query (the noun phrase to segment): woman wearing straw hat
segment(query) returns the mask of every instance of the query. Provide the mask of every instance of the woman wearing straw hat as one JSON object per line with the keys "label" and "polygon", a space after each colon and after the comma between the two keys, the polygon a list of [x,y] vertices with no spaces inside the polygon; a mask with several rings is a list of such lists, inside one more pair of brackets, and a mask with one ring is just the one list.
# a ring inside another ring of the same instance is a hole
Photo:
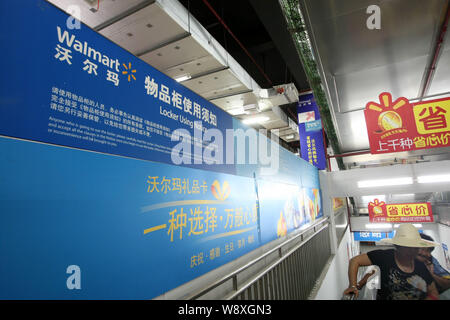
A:
{"label": "woman wearing straw hat", "polygon": [[411,224],[402,224],[397,230],[393,238],[380,240],[385,243],[393,244],[395,248],[387,250],[374,250],[370,252],[356,256],[350,260],[348,272],[349,282],[349,287],[344,292],[344,294],[354,294],[357,298],[359,291],[357,284],[357,278],[358,268],[362,266],[376,265],[379,266],[381,274],[381,288],[377,294],[377,300],[401,300],[438,299],[439,295],[433,279],[425,265],[415,258],[420,248],[433,247],[439,244],[422,239],[417,229]]}

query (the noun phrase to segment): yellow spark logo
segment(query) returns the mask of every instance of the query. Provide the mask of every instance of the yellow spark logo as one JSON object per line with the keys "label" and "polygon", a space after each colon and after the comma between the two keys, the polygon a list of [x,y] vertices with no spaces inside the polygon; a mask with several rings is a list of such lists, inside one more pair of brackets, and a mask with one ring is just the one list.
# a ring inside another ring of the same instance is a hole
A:
{"label": "yellow spark logo", "polygon": [[378,118],[378,123],[379,130],[376,130],[375,133],[382,134],[381,139],[383,139],[389,136],[400,133],[406,133],[407,131],[403,126],[404,124],[400,115],[397,111],[401,108],[409,105],[409,101],[405,98],[401,97],[394,101],[393,101],[390,93],[384,92],[379,95],[380,104],[373,102],[369,102],[366,106],[367,110],[369,109],[379,113]]}
{"label": "yellow spark logo", "polygon": [[136,73],[136,69],[132,69],[131,66],[131,62],[129,62],[128,67],[124,64],[123,65],[126,70],[122,71],[122,74],[127,75],[128,75],[128,79],[129,83],[131,80],[131,76],[135,81],[136,79],[133,73]]}
{"label": "yellow spark logo", "polygon": [[218,180],[215,180],[211,186],[211,190],[213,194],[217,200],[224,201],[229,197],[230,193],[231,190],[228,182],[226,180],[223,184],[221,188],[220,184]]}

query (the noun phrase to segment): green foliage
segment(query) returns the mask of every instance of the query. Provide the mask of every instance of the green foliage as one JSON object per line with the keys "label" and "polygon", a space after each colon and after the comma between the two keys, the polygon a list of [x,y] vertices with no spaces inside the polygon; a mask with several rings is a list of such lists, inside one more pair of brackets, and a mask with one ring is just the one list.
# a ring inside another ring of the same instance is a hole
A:
{"label": "green foliage", "polygon": [[[280,4],[287,22],[289,30],[293,39],[309,83],[314,94],[324,125],[325,132],[326,132],[332,148],[335,154],[339,154],[341,153],[333,123],[332,123],[330,111],[324,91],[322,88],[322,84],[317,65],[315,61],[306,26],[303,20],[300,10],[298,0],[280,0]],[[342,158],[337,158],[338,165],[341,170],[344,170],[345,168]]]}

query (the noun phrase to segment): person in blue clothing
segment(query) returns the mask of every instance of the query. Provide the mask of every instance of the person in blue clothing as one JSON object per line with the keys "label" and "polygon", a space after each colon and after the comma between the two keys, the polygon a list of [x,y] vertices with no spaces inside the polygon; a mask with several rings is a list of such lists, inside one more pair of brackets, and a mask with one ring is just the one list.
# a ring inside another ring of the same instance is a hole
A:
{"label": "person in blue clothing", "polygon": [[[436,258],[431,255],[435,247],[428,248],[420,248],[417,258],[420,261],[424,263],[432,276],[436,284],[438,291],[442,298],[449,299],[450,293],[450,273],[440,265]],[[434,241],[432,237],[424,234],[420,234],[421,238],[430,241]]]}
{"label": "person in blue clothing", "polygon": [[357,276],[359,267],[364,266],[377,265],[380,269],[380,277],[381,287],[377,293],[377,300],[439,300],[439,294],[432,276],[424,263],[416,259],[420,249],[437,246],[438,244],[421,238],[417,229],[411,224],[402,224],[397,230],[393,238],[380,241],[394,245],[394,249],[382,250],[374,250],[365,254],[361,254],[352,258],[349,263],[348,273],[349,281],[349,287],[344,291],[344,295],[353,294],[358,297],[359,290],[357,286]]}

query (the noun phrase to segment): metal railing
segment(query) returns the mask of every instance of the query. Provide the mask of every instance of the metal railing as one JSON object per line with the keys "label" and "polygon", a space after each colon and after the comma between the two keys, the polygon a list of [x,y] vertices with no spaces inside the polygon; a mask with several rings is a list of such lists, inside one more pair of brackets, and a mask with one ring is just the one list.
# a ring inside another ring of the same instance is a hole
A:
{"label": "metal railing", "polygon": [[[223,298],[226,299],[253,300],[304,299],[308,297],[331,254],[328,218],[324,218],[319,222],[307,228],[291,238],[273,248],[234,271],[188,297],[186,299],[197,299],[203,297],[209,292],[227,282],[232,280],[232,292]],[[277,259],[264,268],[240,285],[237,277],[247,271],[258,263],[276,253]],[[289,245],[293,247],[286,250]]]}

